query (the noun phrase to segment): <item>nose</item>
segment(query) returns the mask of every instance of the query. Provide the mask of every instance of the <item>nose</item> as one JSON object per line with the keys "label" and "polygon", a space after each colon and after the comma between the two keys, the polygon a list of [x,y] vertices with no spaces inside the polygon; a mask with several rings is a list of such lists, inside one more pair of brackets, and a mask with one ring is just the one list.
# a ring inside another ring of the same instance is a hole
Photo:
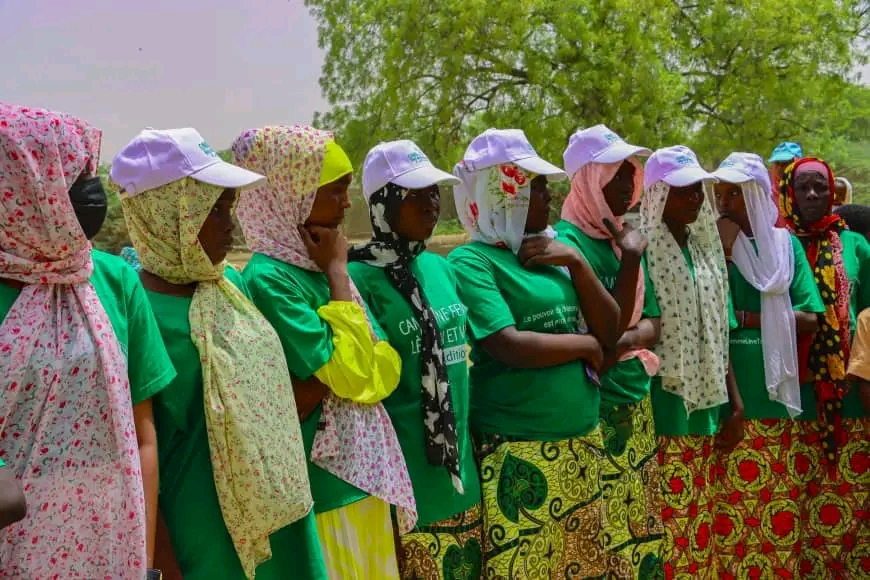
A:
{"label": "nose", "polygon": [[720,215],[727,214],[729,206],[728,199],[729,196],[721,194],[717,194],[716,197],[717,209]]}
{"label": "nose", "polygon": [[812,199],[814,200],[819,198],[820,197],[815,187],[810,187],[807,194],[807,199]]}
{"label": "nose", "polygon": [[348,191],[345,191],[342,196],[341,199],[341,205],[342,209],[346,210],[351,208],[351,201],[350,196]]}

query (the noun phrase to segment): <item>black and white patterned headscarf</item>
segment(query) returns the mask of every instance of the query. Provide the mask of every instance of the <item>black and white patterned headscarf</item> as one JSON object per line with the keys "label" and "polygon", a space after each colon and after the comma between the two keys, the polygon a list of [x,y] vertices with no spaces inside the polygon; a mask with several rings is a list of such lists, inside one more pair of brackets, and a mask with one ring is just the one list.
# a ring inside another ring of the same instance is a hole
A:
{"label": "black and white patterned headscarf", "polygon": [[390,222],[395,220],[408,190],[389,182],[385,187],[373,193],[368,203],[373,231],[372,239],[367,243],[353,247],[349,253],[349,259],[384,268],[388,278],[398,291],[410,304],[421,332],[421,370],[423,423],[426,437],[426,452],[429,463],[433,465],[443,465],[450,473],[453,485],[460,493],[464,493],[459,470],[459,457],[455,419],[446,365],[444,360],[442,339],[435,316],[416,278],[409,268],[412,260],[425,250],[425,242],[408,241],[392,231]]}

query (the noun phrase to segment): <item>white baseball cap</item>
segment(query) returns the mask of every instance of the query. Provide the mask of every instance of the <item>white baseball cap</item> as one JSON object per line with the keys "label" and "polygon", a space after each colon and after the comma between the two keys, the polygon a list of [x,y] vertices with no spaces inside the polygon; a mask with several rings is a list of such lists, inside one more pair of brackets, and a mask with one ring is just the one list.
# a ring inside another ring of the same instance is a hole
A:
{"label": "white baseball cap", "polygon": [[363,165],[362,176],[364,197],[368,200],[372,194],[381,189],[388,183],[393,183],[401,187],[411,189],[419,189],[438,184],[457,185],[461,181],[451,174],[436,168],[416,144],[410,140],[398,140],[389,142],[381,142],[369,151]]}
{"label": "white baseball cap", "polygon": [[712,175],[720,181],[733,184],[741,184],[753,181],[757,183],[766,191],[770,191],[771,187],[769,173],[762,158],[755,154],[750,153],[734,152],[729,155]]}
{"label": "white baseball cap", "polygon": [[201,182],[226,188],[238,188],[243,189],[259,185],[265,181],[265,177],[222,160],[195,129],[189,128],[162,130],[146,128],[130,141],[113,159],[110,174],[113,181],[122,187],[127,195],[139,194],[184,178],[189,177]]}
{"label": "white baseball cap", "polygon": [[657,150],[650,157],[646,164],[644,174],[644,185],[645,189],[660,181],[664,182],[673,187],[683,187],[703,181],[718,181],[716,177],[703,169],[698,161],[694,152],[686,146],[678,145]]}
{"label": "white baseball cap", "polygon": [[466,169],[470,171],[477,171],[490,167],[507,163],[513,163],[528,172],[547,176],[550,181],[558,181],[567,177],[563,170],[539,157],[522,130],[516,129],[489,129],[471,141],[462,160]]}
{"label": "white baseball cap", "polygon": [[603,124],[599,124],[591,128],[580,130],[571,135],[568,146],[563,155],[565,171],[569,177],[573,177],[576,172],[589,163],[609,164],[623,161],[631,157],[640,155],[647,156],[651,154],[650,149],[626,143],[623,139]]}

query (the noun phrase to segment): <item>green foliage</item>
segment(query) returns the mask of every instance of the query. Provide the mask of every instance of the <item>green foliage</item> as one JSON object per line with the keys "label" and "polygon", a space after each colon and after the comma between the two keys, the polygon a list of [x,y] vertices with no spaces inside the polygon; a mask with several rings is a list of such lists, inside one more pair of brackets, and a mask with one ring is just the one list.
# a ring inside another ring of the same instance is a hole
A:
{"label": "green foliage", "polygon": [[320,46],[327,52],[320,84],[333,109],[316,117],[317,125],[334,129],[355,163],[361,162],[368,148],[381,139],[413,138],[440,165],[452,167],[473,135],[490,126],[523,128],[543,156],[559,161],[567,136],[577,128],[602,122],[634,141],[654,147],[683,142],[696,148],[707,164],[713,164],[734,149],[768,152],[776,142],[788,138],[798,140],[810,151],[829,151],[867,105],[866,97],[855,93],[850,75],[865,59],[858,49],[868,27],[868,3],[851,0],[733,0],[717,2],[674,0],[520,0],[507,4],[491,0],[305,0],[318,25]]}

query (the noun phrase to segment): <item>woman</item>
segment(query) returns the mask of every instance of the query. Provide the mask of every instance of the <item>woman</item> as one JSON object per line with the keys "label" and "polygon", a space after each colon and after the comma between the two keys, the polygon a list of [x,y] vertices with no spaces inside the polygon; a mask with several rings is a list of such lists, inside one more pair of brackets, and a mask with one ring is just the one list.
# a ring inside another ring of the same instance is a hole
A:
{"label": "woman", "polygon": [[[22,521],[3,530],[0,548],[0,576],[16,578],[126,578],[142,580],[153,552],[157,470],[150,399],[175,376],[146,303],[120,295],[125,272],[90,276],[94,270],[88,238],[78,223],[74,204],[81,186],[96,178],[101,132],[85,122],[65,114],[2,104],[0,108],[0,186],[5,196],[0,211],[4,223],[0,254],[0,311],[3,315],[0,364],[5,380],[0,457],[21,484],[32,508]],[[147,374],[135,372],[136,355],[127,365],[128,315],[119,304],[139,307],[137,331],[151,359]]]}
{"label": "woman", "polygon": [[847,179],[843,177],[837,177],[835,180],[835,185],[833,205],[835,207],[839,207],[845,205],[852,204],[853,190],[851,182]]}
{"label": "woman", "polygon": [[352,171],[349,160],[330,133],[299,125],[269,127],[246,131],[232,143],[235,162],[266,175],[269,182],[242,195],[237,215],[253,254],[243,273],[255,302],[279,334],[293,379],[308,457],[319,532],[329,578],[398,578],[398,572],[390,505],[398,506],[398,527],[403,534],[413,527],[416,517],[412,487],[397,436],[381,401],[394,391],[399,381],[401,362],[396,352],[380,336],[347,272],[347,244],[338,228],[349,205],[348,192]]}
{"label": "woman", "polygon": [[577,250],[552,239],[555,234],[548,227],[550,195],[548,179],[564,179],[564,172],[539,157],[521,130],[488,130],[474,139],[454,173],[463,181],[453,189],[457,211],[473,241],[452,251],[448,258],[457,276],[460,300],[467,305],[473,364],[471,371],[472,423],[482,479],[485,577],[520,579],[602,576],[608,571],[608,560],[601,543],[601,486],[599,476],[602,448],[598,411],[600,401],[594,373],[603,360],[602,346],[612,348],[617,341],[618,307]]}
{"label": "woman", "polygon": [[655,433],[649,393],[651,379],[658,371],[659,360],[649,349],[659,340],[659,309],[652,286],[646,283],[640,270],[645,241],[622,220],[626,212],[639,202],[643,187],[643,168],[636,156],[650,154],[650,150],[628,144],[603,124],[574,133],[564,154],[565,169],[571,179],[571,189],[562,208],[562,220],[555,227],[560,239],[578,249],[620,306],[622,332],[615,349],[607,352],[600,374],[601,390],[601,428],[605,444],[601,472],[605,513],[606,547],[612,556],[609,578],[646,578],[661,568],[661,539],[664,533],[661,519],[659,479]]}
{"label": "woman", "polygon": [[870,450],[867,435],[870,425],[856,390],[846,381],[852,335],[856,326],[856,314],[870,305],[870,245],[861,234],[845,230],[843,220],[832,212],[834,174],[823,160],[803,157],[785,169],[780,186],[780,208],[789,230],[798,237],[804,247],[825,307],[818,332],[813,337],[803,337],[798,346],[802,394],[801,479],[808,493],[802,509],[810,524],[802,527],[799,566],[804,577],[861,577],[866,575],[866,555],[870,539],[870,516],[866,508],[866,499],[870,490],[870,470],[867,460]]}
{"label": "woman", "polygon": [[291,381],[276,333],[248,299],[239,275],[224,262],[232,243],[232,211],[239,188],[255,186],[263,177],[221,161],[194,129],[145,130],[125,146],[112,162],[111,177],[120,187],[125,222],[141,262],[140,276],[157,319],[166,347],[180,374],[154,403],[161,471],[160,510],[163,520],[157,557],[171,578],[238,580],[244,579],[325,578],[313,517],[308,515],[312,505]]}
{"label": "woman", "polygon": [[[713,175],[720,181],[714,186],[720,218],[717,223],[729,271],[730,294],[739,327],[730,333],[730,358],[735,361],[734,374],[744,406],[745,434],[734,450],[717,458],[717,493],[713,531],[719,574],[732,578],[775,576],[784,570],[797,570],[801,509],[797,494],[804,484],[794,462],[799,452],[800,424],[795,420],[802,408],[797,358],[797,336],[812,336],[818,328],[818,314],[825,312],[801,243],[785,229],[775,227],[779,213],[769,196],[770,186],[768,173],[759,155],[733,152]],[[726,404],[722,414],[730,412]],[[759,543],[768,547],[758,550]]]}
{"label": "woman", "polygon": [[650,243],[646,253],[649,279],[660,307],[661,339],[653,349],[660,360],[660,369],[651,386],[652,405],[659,445],[659,459],[664,507],[662,516],[666,531],[663,553],[666,578],[684,575],[699,578],[713,574],[712,546],[709,540],[712,521],[712,498],[711,463],[714,456],[714,437],[719,429],[720,406],[730,401],[731,413],[725,420],[720,445],[728,447],[742,439],[742,405],[730,368],[728,353],[729,326],[736,326],[729,302],[724,256],[716,228],[712,205],[704,197],[711,197],[713,177],[701,168],[694,153],[686,147],[676,146],[657,150],[646,164],[644,178],[646,193],[641,206],[641,228]]}
{"label": "woman", "polygon": [[437,223],[440,210],[439,185],[453,185],[460,180],[434,167],[413,141],[402,140],[379,144],[368,153],[363,168],[363,193],[369,206],[373,235],[371,241],[351,249],[349,272],[372,314],[402,359],[402,373],[397,390],[383,402],[397,433],[410,472],[418,513],[417,528],[401,537],[400,577],[433,580],[452,578],[463,569],[468,578],[481,578],[482,524],[480,506],[480,486],[469,435],[469,395],[466,350],[466,308],[456,294],[456,280],[445,259],[424,249]]}

